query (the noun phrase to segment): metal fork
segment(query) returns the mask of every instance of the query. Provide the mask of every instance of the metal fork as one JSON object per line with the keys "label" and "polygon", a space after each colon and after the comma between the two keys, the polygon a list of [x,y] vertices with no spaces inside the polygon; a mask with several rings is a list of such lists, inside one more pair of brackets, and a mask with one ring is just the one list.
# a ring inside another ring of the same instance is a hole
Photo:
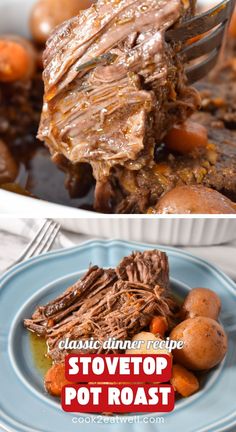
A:
{"label": "metal fork", "polygon": [[[236,0],[224,0],[216,6],[205,12],[183,22],[174,28],[168,30],[165,35],[166,41],[179,42],[183,44],[184,48],[178,53],[184,63],[188,63],[190,60],[194,60],[201,57],[206,54],[209,56],[193,66],[187,67],[186,72],[189,84],[191,84],[203,78],[216,64],[222,45],[225,32],[230,19],[232,15]],[[77,68],[77,72],[94,68],[100,63],[107,64],[114,60],[110,54],[111,53],[105,53],[81,65]],[[203,36],[200,40],[191,43],[186,46],[186,42],[195,37],[200,37]]]}
{"label": "metal fork", "polygon": [[179,53],[184,63],[187,63],[192,60],[195,60],[207,54],[210,54],[208,56],[198,63],[185,69],[189,84],[191,84],[201,79],[208,74],[217,62],[222,45],[225,33],[236,3],[236,0],[224,0],[216,6],[205,12],[185,21],[175,28],[171,29],[166,32],[166,40],[183,43],[196,37],[203,37],[199,40],[195,41],[182,49]]}
{"label": "metal fork", "polygon": [[45,220],[44,222],[33,238],[19,257],[16,261],[5,270],[9,269],[17,264],[30,258],[38,256],[50,250],[60,230],[60,225],[52,220]]}

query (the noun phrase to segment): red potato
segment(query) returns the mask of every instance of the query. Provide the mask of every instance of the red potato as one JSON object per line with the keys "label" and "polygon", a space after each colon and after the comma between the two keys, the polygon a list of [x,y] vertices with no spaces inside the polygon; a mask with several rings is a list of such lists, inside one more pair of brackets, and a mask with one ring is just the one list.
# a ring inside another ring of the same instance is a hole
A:
{"label": "red potato", "polygon": [[207,370],[212,368],[219,364],[223,359],[227,351],[227,336],[220,324],[211,318],[201,317],[194,318],[183,321],[174,328],[170,334],[170,340],[182,341],[184,344],[182,349],[177,349],[173,351],[174,361],[191,370]]}
{"label": "red potato", "polygon": [[195,288],[190,291],[187,297],[186,297],[182,307],[181,314],[185,319],[189,318],[193,318],[197,316],[202,316],[210,318],[217,320],[220,312],[221,306],[221,301],[218,295],[213,291],[209,289],[205,288]]}
{"label": "red potato", "polygon": [[223,195],[212,189],[201,186],[189,186],[178,186],[171,190],[161,197],[156,207],[148,213],[167,214],[236,214],[236,204],[231,201]]}
{"label": "red potato", "polygon": [[65,379],[65,367],[64,363],[59,363],[61,364],[54,364],[47,372],[45,376],[44,382],[46,390],[53,396],[61,397],[62,388],[66,385],[71,383]]}
{"label": "red potato", "polygon": [[92,5],[93,1],[91,0],[38,0],[33,7],[30,19],[30,27],[32,35],[35,41],[40,44],[45,44],[49,36],[52,31],[56,26],[78,14],[81,10],[86,9]]}
{"label": "red potato", "polygon": [[190,120],[188,120],[181,124],[176,125],[169,131],[164,140],[169,150],[174,151],[185,154],[191,152],[195,149],[201,147],[206,147],[208,143],[208,136],[207,131],[205,127],[197,123]]}

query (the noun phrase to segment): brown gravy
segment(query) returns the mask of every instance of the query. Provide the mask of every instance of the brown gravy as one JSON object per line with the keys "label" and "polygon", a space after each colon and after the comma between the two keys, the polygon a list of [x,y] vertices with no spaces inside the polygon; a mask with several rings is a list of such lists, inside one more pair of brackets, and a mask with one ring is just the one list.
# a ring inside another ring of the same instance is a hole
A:
{"label": "brown gravy", "polygon": [[35,366],[42,376],[44,377],[46,373],[50,368],[52,366],[52,362],[50,358],[47,357],[47,348],[45,339],[39,337],[34,333],[29,332],[29,337],[30,343],[30,347],[32,354],[33,361],[35,365]]}
{"label": "brown gravy", "polygon": [[87,208],[91,209],[93,201],[93,187],[85,197],[75,199],[71,198],[64,184],[65,179],[65,175],[51,160],[49,152],[46,148],[39,147],[35,152],[31,160],[29,161],[26,173],[25,189],[32,193],[37,198],[51,202],[68,206],[78,208]]}

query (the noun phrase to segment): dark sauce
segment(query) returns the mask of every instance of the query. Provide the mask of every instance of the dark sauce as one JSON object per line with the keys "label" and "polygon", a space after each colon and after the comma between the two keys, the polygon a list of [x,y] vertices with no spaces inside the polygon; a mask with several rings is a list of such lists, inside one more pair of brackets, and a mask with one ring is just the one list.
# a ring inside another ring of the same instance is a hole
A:
{"label": "dark sauce", "polygon": [[66,174],[62,171],[52,162],[48,149],[40,142],[36,139],[41,114],[43,99],[43,85],[41,71],[38,71],[34,77],[30,82],[17,82],[12,84],[0,83],[0,139],[6,143],[19,167],[19,173],[15,183],[0,186],[10,191],[22,194],[30,195],[36,198],[63,205],[92,210],[94,194],[94,185],[91,183],[84,194],[80,194],[81,198],[73,198],[65,186]]}
{"label": "dark sauce", "polygon": [[51,160],[49,152],[47,149],[41,146],[36,150],[31,159],[25,167],[27,176],[25,187],[30,193],[37,198],[51,202],[77,208],[88,208],[92,207],[93,199],[93,186],[90,190],[83,198],[72,198],[65,186],[65,175]]}

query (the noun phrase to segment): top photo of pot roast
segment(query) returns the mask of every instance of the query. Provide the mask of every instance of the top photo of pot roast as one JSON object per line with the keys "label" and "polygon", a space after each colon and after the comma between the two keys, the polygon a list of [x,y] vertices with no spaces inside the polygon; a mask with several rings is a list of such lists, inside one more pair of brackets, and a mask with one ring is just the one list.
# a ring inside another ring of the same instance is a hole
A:
{"label": "top photo of pot roast", "polygon": [[[27,0],[27,8],[21,11],[22,0],[7,2],[8,13],[0,18],[0,195],[2,202],[34,202],[39,200],[41,206],[51,203],[74,209],[80,214],[86,212],[125,214],[236,214],[236,12],[234,0],[208,2],[189,0]],[[5,203],[4,212],[9,211]]]}

